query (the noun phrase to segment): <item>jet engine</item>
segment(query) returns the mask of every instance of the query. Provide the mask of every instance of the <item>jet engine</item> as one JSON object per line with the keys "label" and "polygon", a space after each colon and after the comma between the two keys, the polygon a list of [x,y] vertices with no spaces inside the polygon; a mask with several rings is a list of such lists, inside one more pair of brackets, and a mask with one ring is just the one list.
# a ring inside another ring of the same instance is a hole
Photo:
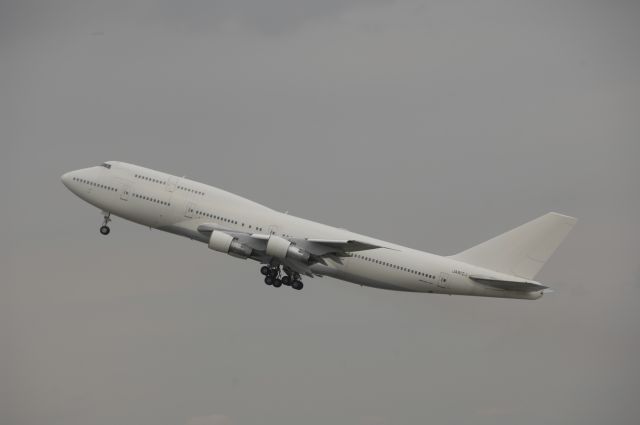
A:
{"label": "jet engine", "polygon": [[285,259],[295,260],[307,264],[309,263],[311,255],[310,253],[295,246],[287,239],[273,235],[271,235],[267,243],[266,250],[266,254],[273,257],[284,260]]}
{"label": "jet engine", "polygon": [[250,256],[253,250],[252,248],[240,242],[234,237],[224,232],[214,230],[211,234],[208,244],[209,248],[216,251],[226,253],[230,255],[244,259]]}

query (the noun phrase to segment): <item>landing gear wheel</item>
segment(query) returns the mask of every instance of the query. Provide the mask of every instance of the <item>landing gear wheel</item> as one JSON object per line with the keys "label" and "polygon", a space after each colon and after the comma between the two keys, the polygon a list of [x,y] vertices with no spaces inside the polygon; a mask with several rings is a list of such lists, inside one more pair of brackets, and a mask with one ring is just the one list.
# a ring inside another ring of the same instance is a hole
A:
{"label": "landing gear wheel", "polygon": [[264,278],[264,280],[265,284],[269,285],[273,285],[275,280],[274,279],[273,277],[269,276],[268,276]]}
{"label": "landing gear wheel", "polygon": [[276,288],[281,286],[282,285],[282,281],[279,279],[275,279],[273,282],[273,287],[277,287]]}
{"label": "landing gear wheel", "polygon": [[103,223],[99,230],[102,235],[107,235],[110,233],[110,229],[107,224],[111,221],[110,216],[110,212],[103,211],[103,219],[104,217]]}
{"label": "landing gear wheel", "polygon": [[261,274],[266,276],[269,275],[270,270],[269,267],[265,266],[262,266],[260,269]]}
{"label": "landing gear wheel", "polygon": [[291,285],[293,289],[300,290],[303,288],[303,283],[301,281],[297,280],[295,280]]}
{"label": "landing gear wheel", "polygon": [[290,277],[285,275],[281,279],[282,284],[286,286],[290,286],[291,284],[291,279]]}

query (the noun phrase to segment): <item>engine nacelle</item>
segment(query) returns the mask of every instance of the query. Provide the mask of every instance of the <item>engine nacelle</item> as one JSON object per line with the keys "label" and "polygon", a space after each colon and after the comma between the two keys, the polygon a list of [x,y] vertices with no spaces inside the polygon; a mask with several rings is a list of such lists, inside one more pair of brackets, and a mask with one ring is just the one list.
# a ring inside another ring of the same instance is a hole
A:
{"label": "engine nacelle", "polygon": [[267,255],[280,259],[285,259],[285,258],[298,261],[304,263],[309,263],[311,255],[310,253],[295,246],[288,240],[284,238],[273,235],[271,235],[267,243],[266,250]]}
{"label": "engine nacelle", "polygon": [[226,253],[230,255],[242,258],[246,258],[250,256],[253,250],[252,248],[240,242],[232,236],[224,232],[214,230],[211,234],[208,244],[209,248],[216,251]]}

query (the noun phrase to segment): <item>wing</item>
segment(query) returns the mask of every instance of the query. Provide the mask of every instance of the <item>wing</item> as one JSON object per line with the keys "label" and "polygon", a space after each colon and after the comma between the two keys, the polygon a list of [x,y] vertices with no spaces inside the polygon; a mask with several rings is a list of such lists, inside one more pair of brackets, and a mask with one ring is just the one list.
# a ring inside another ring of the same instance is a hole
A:
{"label": "wing", "polygon": [[[285,238],[298,247],[306,250],[313,255],[319,256],[332,255],[340,257],[347,256],[352,252],[383,248],[388,249],[382,246],[356,240],[325,239],[303,238]],[[205,223],[198,226],[197,230],[202,233],[209,233],[215,230],[222,231],[231,235],[243,239],[244,242],[255,241],[249,245],[256,249],[261,250],[272,235],[266,234],[243,232],[227,229],[215,223]]]}
{"label": "wing", "polygon": [[[329,258],[338,262],[342,262],[341,258],[350,256],[351,252],[383,248],[385,247],[357,240],[341,239],[288,238],[282,238],[287,240],[294,246],[309,253],[311,261],[307,264],[287,258],[277,258],[276,260],[296,271],[302,274],[310,275],[309,266],[316,263],[321,263],[326,265],[325,259]],[[214,231],[224,232],[232,236],[242,243],[251,247],[254,251],[261,262],[267,263],[271,262],[274,258],[266,254],[267,246],[269,240],[273,235],[256,233],[240,232],[234,230],[226,229],[218,224],[214,223],[205,223],[198,226],[197,230],[202,233],[210,233]]]}
{"label": "wing", "polygon": [[315,255],[321,256],[331,254],[338,257],[349,256],[349,253],[354,252],[374,249],[385,248],[382,246],[356,240],[343,240],[321,239],[291,239],[291,241],[300,247],[307,250]]}

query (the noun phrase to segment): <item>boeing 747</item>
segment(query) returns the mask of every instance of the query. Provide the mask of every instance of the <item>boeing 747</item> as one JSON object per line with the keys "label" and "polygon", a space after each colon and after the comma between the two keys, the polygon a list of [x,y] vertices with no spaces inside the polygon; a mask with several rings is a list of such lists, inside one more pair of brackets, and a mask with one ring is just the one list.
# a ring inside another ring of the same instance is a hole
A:
{"label": "boeing 747", "polygon": [[100,231],[103,236],[110,233],[109,223],[112,215],[146,226],[203,242],[211,249],[242,259],[251,259],[261,264],[260,271],[266,284],[273,287],[288,286],[299,291],[303,288],[302,277],[327,276],[365,286],[401,291],[523,299],[537,299],[548,291],[548,287],[533,279],[563,240],[576,222],[575,218],[551,212],[487,241],[452,256],[441,256],[409,248],[283,213],[229,192],[192,180],[124,162],[108,161],[101,165],[68,172],[61,177],[64,185],[78,197],[101,210],[104,218]]}

